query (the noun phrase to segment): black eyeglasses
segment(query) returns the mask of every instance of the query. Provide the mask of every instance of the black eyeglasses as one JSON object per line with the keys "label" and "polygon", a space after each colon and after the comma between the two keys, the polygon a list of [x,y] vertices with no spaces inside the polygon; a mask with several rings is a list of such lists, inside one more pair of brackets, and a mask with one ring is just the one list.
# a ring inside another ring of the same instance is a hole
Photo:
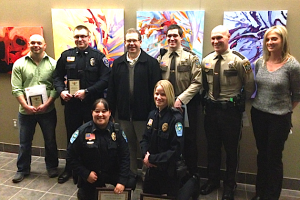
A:
{"label": "black eyeglasses", "polygon": [[87,35],[75,35],[74,37],[75,39],[79,39],[79,38],[83,39],[89,36]]}

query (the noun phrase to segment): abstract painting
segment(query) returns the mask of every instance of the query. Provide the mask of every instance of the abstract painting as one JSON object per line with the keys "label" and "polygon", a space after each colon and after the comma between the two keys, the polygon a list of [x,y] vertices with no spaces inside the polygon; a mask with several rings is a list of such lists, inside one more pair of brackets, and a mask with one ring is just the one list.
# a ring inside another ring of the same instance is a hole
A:
{"label": "abstract painting", "polygon": [[270,27],[277,25],[281,25],[286,26],[287,20],[287,10],[278,10],[276,11],[242,11],[228,12],[224,12],[224,19],[223,23],[229,30],[231,37],[229,42],[230,48],[239,52],[249,59],[252,64],[254,68],[253,64],[258,58],[262,56],[263,41],[263,37],[266,30]]}
{"label": "abstract painting", "polygon": [[52,16],[53,34],[54,40],[55,58],[58,59],[61,53],[66,50],[75,46],[73,38],[73,32],[74,28],[78,25],[83,25],[87,26],[91,33],[91,37],[90,44],[91,47],[99,50],[104,53],[111,64],[113,61],[124,53],[124,9],[52,9]]}
{"label": "abstract painting", "polygon": [[21,57],[25,56],[30,50],[28,45],[30,37],[34,34],[38,34],[43,35],[43,28],[41,27],[0,27],[0,72],[3,73],[10,73],[12,69],[12,67],[15,61]]}
{"label": "abstract painting", "polygon": [[204,17],[205,11],[137,11],[137,29],[141,32],[142,38],[142,49],[146,51],[150,55],[156,58],[159,54],[160,48],[167,48],[166,31],[168,27],[172,24],[176,24],[180,26],[183,30],[183,37],[182,46],[191,50],[198,56],[200,60],[202,59],[203,49],[203,39],[204,21]]}

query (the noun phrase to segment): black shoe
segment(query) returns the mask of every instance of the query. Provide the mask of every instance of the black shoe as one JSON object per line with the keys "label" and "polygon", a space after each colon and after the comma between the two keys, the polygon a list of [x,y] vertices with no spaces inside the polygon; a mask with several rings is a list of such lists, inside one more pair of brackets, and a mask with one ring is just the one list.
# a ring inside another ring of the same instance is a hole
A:
{"label": "black shoe", "polygon": [[47,170],[49,178],[53,178],[58,176],[58,172],[57,168],[55,168]]}
{"label": "black shoe", "polygon": [[67,171],[64,171],[63,173],[59,175],[58,179],[58,183],[62,184],[63,183],[64,183],[69,180],[70,176],[71,178],[71,173]]}
{"label": "black shoe", "polygon": [[234,190],[225,190],[222,197],[222,200],[234,200]]}
{"label": "black shoe", "polygon": [[200,194],[205,195],[209,194],[216,189],[220,187],[220,184],[214,184],[213,182],[209,181],[208,181],[202,186],[201,186],[200,190]]}

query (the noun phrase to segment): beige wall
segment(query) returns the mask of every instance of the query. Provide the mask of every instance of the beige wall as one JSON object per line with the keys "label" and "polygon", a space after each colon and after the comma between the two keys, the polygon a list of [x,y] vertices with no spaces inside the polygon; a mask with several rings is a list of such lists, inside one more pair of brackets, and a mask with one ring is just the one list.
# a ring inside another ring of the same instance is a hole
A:
{"label": "beige wall", "polygon": [[[83,1],[81,0],[64,1],[60,0],[34,0],[28,1],[10,0],[1,2],[0,13],[0,26],[43,26],[44,30],[44,34],[47,44],[47,52],[50,56],[54,57],[51,15],[51,8],[90,8],[113,9],[125,9],[125,29],[132,27],[136,27],[136,11],[173,10],[205,10],[204,45],[204,56],[212,50],[209,39],[211,29],[217,25],[222,24],[223,20],[223,12],[227,11],[268,10],[277,10],[281,9],[288,10],[288,22],[287,27],[290,35],[291,53],[300,61],[300,53],[299,49],[300,43],[299,37],[300,28],[299,24],[300,14],[298,10],[299,6],[299,0],[199,0],[167,0],[163,1],[159,0],[116,0],[112,1],[96,0]],[[0,122],[1,126],[0,131],[0,142],[18,144],[18,130],[13,127],[13,119],[17,118],[18,108],[17,102],[11,94],[10,75],[4,74],[0,74]],[[286,143],[284,154],[284,176],[288,177],[300,179],[300,175],[299,171],[300,161],[299,149],[300,143],[300,122],[295,119],[299,119],[300,111],[298,107],[294,112],[293,119],[294,130]],[[246,126],[243,130],[243,136],[241,142],[240,172],[256,173],[256,149],[251,126]],[[57,136],[58,147],[62,149],[66,147],[66,137],[64,123],[63,108],[57,100],[56,105],[58,115]],[[200,155],[199,162],[201,166],[206,166],[206,146],[203,131],[201,131],[199,141],[199,151]],[[34,146],[43,146],[43,140],[39,127],[33,143]],[[248,110],[247,115],[249,116],[250,105],[247,105]]]}

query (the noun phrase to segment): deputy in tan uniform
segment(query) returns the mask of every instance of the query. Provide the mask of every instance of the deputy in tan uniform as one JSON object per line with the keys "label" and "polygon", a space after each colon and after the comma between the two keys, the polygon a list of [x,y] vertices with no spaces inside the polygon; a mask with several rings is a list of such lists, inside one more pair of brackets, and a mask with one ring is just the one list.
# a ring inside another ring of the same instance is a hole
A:
{"label": "deputy in tan uniform", "polygon": [[185,49],[181,46],[181,42],[183,39],[183,31],[179,25],[172,25],[168,27],[166,35],[168,43],[168,49],[161,53],[158,58],[162,72],[162,78],[170,81],[174,87],[176,99],[174,105],[174,107],[184,112],[184,127],[185,125],[184,134],[184,156],[189,171],[191,175],[197,173],[197,161],[198,157],[197,155],[196,134],[197,124],[199,121],[197,112],[199,104],[199,91],[201,87],[201,66],[198,57],[193,53]]}
{"label": "deputy in tan uniform", "polygon": [[203,88],[208,91],[205,107],[204,127],[208,145],[208,181],[200,188],[200,193],[204,195],[208,194],[220,186],[221,147],[223,143],[226,154],[226,176],[223,182],[224,188],[222,200],[234,200],[234,191],[236,187],[236,183],[235,178],[238,165],[239,141],[241,137],[242,118],[242,114],[245,108],[245,98],[250,98],[255,89],[254,79],[250,63],[244,56],[237,52],[229,49],[229,44],[230,35],[227,28],[221,25],[214,28],[211,33],[211,42],[215,51],[206,56],[203,60],[201,65],[203,73]]}

